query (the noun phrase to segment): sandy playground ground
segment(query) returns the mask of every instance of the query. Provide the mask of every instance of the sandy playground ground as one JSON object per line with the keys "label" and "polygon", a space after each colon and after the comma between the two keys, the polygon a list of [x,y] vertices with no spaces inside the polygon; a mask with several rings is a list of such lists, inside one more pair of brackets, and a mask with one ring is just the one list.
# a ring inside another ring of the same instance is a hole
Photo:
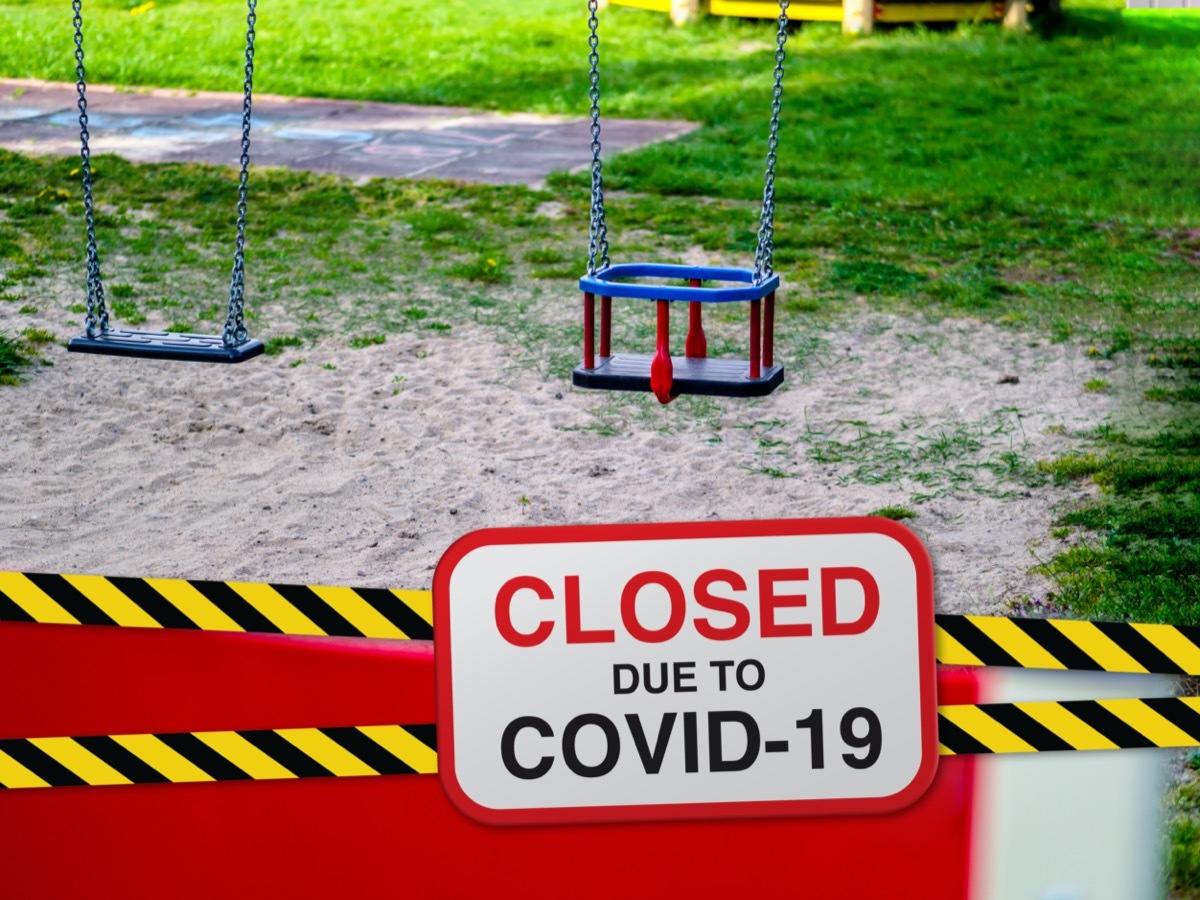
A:
{"label": "sandy playground ground", "polygon": [[[0,567],[14,570],[426,588],[441,554],[457,536],[495,526],[860,515],[894,504],[918,513],[909,523],[931,550],[939,611],[999,613],[1008,601],[1045,592],[1049,582],[1028,570],[1066,545],[1050,537],[1056,515],[1093,489],[1012,475],[1071,448],[1113,415],[1119,396],[1147,377],[1134,364],[1090,359],[1085,349],[966,319],[937,323],[865,312],[851,323],[816,329],[813,353],[789,371],[785,388],[760,401],[721,400],[667,411],[544,379],[483,327],[457,326],[450,335],[399,335],[359,351],[327,344],[234,367],[78,356],[54,344],[45,351],[54,367],[34,369],[24,386],[3,390],[5,432],[0,461]],[[73,332],[60,320],[0,310],[0,329],[45,326],[64,339]],[[1085,393],[1081,387],[1101,367],[1114,393]]]}

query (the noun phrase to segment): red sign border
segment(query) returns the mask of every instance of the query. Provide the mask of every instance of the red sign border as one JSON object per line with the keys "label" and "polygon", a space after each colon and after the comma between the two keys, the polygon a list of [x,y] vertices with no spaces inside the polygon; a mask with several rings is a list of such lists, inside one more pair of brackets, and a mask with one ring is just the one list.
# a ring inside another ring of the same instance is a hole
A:
{"label": "red sign border", "polygon": [[[782,519],[708,522],[522,527],[484,529],[472,532],[455,541],[440,559],[433,579],[433,608],[440,781],[451,802],[466,816],[488,825],[568,824],[730,818],[760,818],[790,816],[880,814],[900,810],[916,801],[930,787],[938,762],[934,597],[932,560],[922,542],[911,530],[892,520],[876,517],[847,517],[822,519]],[[481,805],[470,798],[458,783],[454,769],[454,738],[449,601],[449,582],[455,568],[468,553],[485,546],[615,541],[842,534],[880,534],[898,541],[908,552],[916,570],[920,672],[922,759],[911,783],[893,795],[875,798],[752,801],[499,810]]]}

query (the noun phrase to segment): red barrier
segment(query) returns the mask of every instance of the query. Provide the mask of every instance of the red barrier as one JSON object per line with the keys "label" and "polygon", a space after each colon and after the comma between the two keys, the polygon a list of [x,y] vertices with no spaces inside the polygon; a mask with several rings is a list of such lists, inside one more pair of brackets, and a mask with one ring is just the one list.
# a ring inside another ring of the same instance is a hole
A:
{"label": "red barrier", "polygon": [[[411,897],[516,896],[534,898],[638,896],[863,898],[962,900],[967,894],[974,763],[970,757],[943,758],[931,790],[912,807],[893,815],[583,826],[488,828],[459,815],[430,775],[271,782],[0,790],[0,875],[6,897],[350,896],[387,893]],[[140,732],[433,722],[435,703],[431,644],[418,643],[5,624],[0,625],[0,738]],[[977,700],[975,677],[964,671],[942,671],[939,681],[940,703]]]}

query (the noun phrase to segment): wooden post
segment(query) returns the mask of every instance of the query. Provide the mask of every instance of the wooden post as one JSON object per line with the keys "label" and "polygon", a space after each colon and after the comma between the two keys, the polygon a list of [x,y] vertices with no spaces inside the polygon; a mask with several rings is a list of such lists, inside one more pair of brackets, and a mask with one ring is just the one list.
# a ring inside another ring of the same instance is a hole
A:
{"label": "wooden post", "polygon": [[1027,0],[1007,0],[1003,22],[1003,26],[1007,29],[1016,30],[1024,32],[1029,30],[1027,4]]}
{"label": "wooden post", "polygon": [[869,34],[873,32],[874,18],[874,0],[843,0],[843,7],[842,26],[844,34]]}
{"label": "wooden post", "polygon": [[699,0],[671,0],[670,16],[673,23],[677,25],[683,25],[694,20],[698,17],[700,4]]}

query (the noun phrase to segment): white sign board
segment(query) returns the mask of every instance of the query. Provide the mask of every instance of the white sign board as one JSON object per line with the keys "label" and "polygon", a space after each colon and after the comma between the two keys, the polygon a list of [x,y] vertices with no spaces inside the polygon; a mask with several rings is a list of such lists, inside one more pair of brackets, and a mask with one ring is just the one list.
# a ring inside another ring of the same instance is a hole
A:
{"label": "white sign board", "polygon": [[481,821],[497,824],[887,811],[906,806],[927,788],[937,764],[932,575],[929,557],[913,533],[886,519],[845,519],[486,530],[454,543],[437,568],[434,588],[440,767],[445,788],[460,810]]}

